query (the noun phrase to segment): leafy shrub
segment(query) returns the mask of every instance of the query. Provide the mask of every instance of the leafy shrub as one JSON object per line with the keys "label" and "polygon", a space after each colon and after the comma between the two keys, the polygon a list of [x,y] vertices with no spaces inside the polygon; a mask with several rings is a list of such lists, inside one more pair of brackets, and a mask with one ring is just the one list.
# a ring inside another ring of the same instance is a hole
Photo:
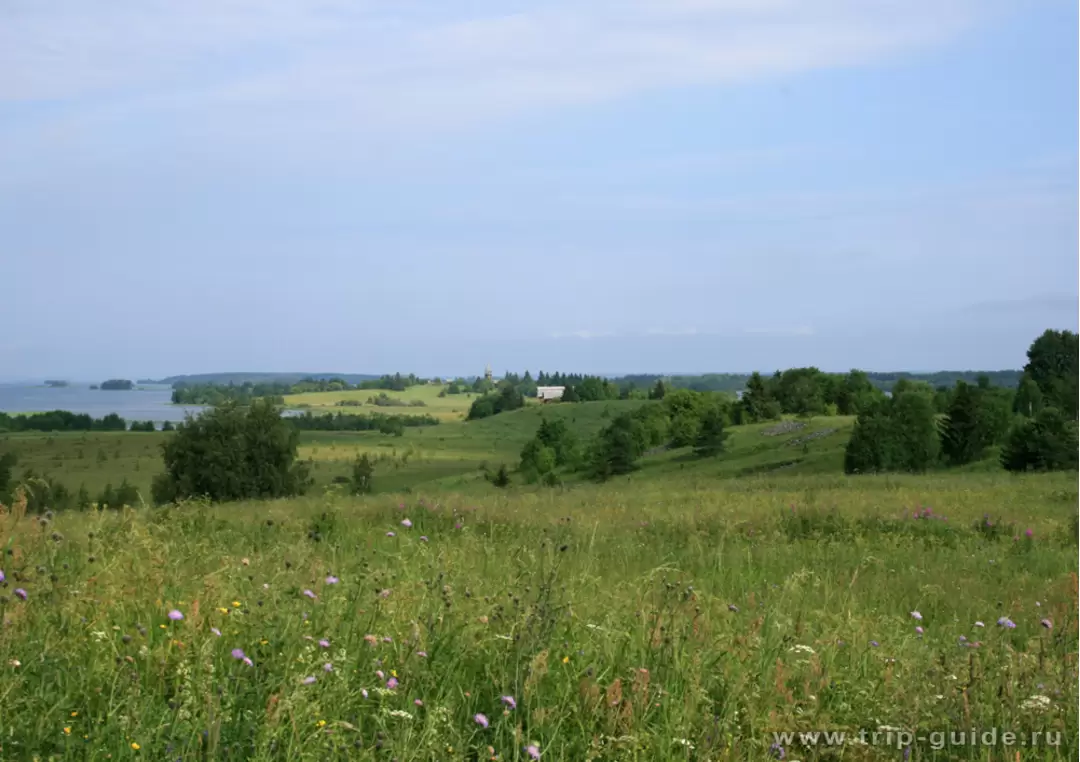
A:
{"label": "leafy shrub", "polygon": [[297,463],[298,431],[283,420],[278,409],[267,401],[257,400],[246,410],[230,402],[206,412],[195,418],[189,417],[162,446],[165,472],[156,477],[153,484],[153,499],[160,504],[190,497],[205,496],[216,502],[247,499],[268,499],[303,494],[311,483],[308,464]]}

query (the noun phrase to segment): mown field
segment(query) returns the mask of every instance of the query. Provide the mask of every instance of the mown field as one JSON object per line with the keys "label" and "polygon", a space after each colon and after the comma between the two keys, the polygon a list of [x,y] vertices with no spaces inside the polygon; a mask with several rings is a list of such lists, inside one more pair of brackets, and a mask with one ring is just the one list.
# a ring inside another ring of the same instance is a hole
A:
{"label": "mown field", "polygon": [[1018,749],[916,745],[910,750],[850,743],[841,748],[771,747],[774,731],[893,728],[1062,732],[1060,746],[1024,747],[1022,759],[1076,759],[1077,747],[1077,486],[1075,474],[1015,478],[1002,472],[859,478],[781,471],[734,479],[688,480],[675,457],[661,466],[605,485],[553,490],[418,491],[408,496],[323,496],[281,502],[59,514],[48,525],[6,510],[0,521],[3,561],[0,703],[0,759],[307,760],[543,760],[1014,759]]}
{"label": "mown field", "polygon": [[[285,405],[290,408],[306,410],[310,409],[313,413],[336,412],[379,412],[389,414],[414,415],[428,414],[443,421],[463,420],[477,394],[464,393],[439,397],[439,393],[447,387],[443,385],[420,385],[411,387],[401,392],[385,390],[353,390],[329,392],[310,392],[285,396]],[[399,406],[377,406],[367,401],[384,393],[389,398],[406,404]],[[423,406],[407,406],[411,402],[424,402]],[[340,406],[340,402],[361,403]]]}

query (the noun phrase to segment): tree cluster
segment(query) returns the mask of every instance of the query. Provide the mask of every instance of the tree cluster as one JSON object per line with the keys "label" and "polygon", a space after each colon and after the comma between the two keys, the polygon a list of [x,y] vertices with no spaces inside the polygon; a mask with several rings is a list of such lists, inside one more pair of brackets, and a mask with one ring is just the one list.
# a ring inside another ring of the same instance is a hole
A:
{"label": "tree cluster", "polygon": [[83,431],[127,431],[126,421],[113,412],[100,419],[94,419],[88,414],[79,414],[61,410],[54,411],[21,415],[11,415],[0,412],[0,432],[20,432],[25,431],[48,432]]}
{"label": "tree cluster", "polygon": [[405,428],[439,425],[439,419],[429,415],[387,415],[378,413],[366,414],[328,413],[318,415],[306,412],[302,414],[283,418],[286,424],[296,429],[306,431],[379,431],[383,433],[400,435]]}
{"label": "tree cluster", "polygon": [[121,379],[110,379],[101,383],[98,387],[102,390],[131,390],[135,387],[131,380]]}
{"label": "tree cluster", "polygon": [[505,381],[500,383],[495,391],[489,392],[474,400],[467,415],[467,420],[475,420],[488,417],[504,412],[521,408],[525,405],[524,397],[517,387],[509,382]]}

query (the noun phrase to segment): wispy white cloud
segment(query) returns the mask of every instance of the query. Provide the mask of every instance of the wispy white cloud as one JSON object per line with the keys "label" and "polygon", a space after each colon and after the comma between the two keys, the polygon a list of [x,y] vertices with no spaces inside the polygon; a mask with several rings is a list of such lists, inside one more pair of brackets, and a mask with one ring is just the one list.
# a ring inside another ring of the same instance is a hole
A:
{"label": "wispy white cloud", "polygon": [[787,336],[812,336],[816,333],[813,327],[803,325],[787,328],[775,328],[745,329],[742,333],[750,335]]}
{"label": "wispy white cloud", "polygon": [[615,332],[605,331],[578,330],[567,332],[554,332],[548,335],[552,339],[562,339],[569,338],[585,340],[613,337],[617,336]]}
{"label": "wispy white cloud", "polygon": [[917,0],[638,0],[559,0],[547,3],[470,5],[402,0],[187,0],[119,0],[105,4],[68,0],[17,0],[0,7],[0,101],[65,103],[71,109],[62,118],[92,125],[148,111],[200,116],[189,128],[214,136],[272,134],[345,137],[374,129],[431,130],[552,108],[597,102],[667,87],[755,80],[825,68],[870,63],[938,44],[959,34],[985,12],[986,2]]}

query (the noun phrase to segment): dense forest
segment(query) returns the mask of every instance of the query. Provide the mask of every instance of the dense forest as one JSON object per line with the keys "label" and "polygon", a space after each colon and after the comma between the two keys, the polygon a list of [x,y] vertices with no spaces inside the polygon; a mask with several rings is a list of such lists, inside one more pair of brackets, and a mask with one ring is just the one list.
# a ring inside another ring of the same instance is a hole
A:
{"label": "dense forest", "polygon": [[131,380],[121,379],[110,379],[101,383],[98,387],[102,390],[131,390],[135,387]]}

